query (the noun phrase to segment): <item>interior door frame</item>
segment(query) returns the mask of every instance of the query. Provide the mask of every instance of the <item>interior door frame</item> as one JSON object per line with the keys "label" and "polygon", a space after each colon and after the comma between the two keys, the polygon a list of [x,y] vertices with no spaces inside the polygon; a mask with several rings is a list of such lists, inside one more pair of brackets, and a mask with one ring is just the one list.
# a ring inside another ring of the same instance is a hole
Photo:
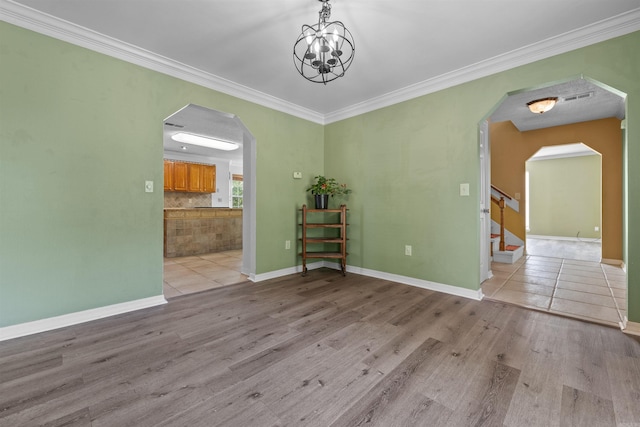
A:
{"label": "interior door frame", "polygon": [[480,235],[480,284],[493,276],[491,269],[491,254],[490,247],[491,241],[490,237],[491,223],[490,206],[491,202],[490,195],[491,176],[490,155],[490,145],[488,127],[488,120],[486,119],[479,124],[479,133],[478,137],[479,143],[480,178],[479,201]]}

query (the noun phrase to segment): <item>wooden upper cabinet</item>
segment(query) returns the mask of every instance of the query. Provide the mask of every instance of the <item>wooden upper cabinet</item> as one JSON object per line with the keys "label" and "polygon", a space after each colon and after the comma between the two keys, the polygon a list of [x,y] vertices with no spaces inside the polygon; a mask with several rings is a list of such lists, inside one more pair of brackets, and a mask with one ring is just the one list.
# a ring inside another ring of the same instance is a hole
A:
{"label": "wooden upper cabinet", "polygon": [[203,165],[202,172],[202,191],[206,193],[216,193],[216,169],[215,165]]}
{"label": "wooden upper cabinet", "polygon": [[168,160],[164,160],[164,191],[174,191],[174,176],[173,167],[174,163]]}
{"label": "wooden upper cabinet", "polygon": [[168,160],[164,160],[164,190],[168,191],[210,193],[215,193],[216,189],[216,169],[215,165],[209,165],[190,163]]}
{"label": "wooden upper cabinet", "polygon": [[202,166],[204,165],[198,164],[192,164],[190,162],[187,166],[188,173],[187,186],[187,192],[201,192],[202,184],[201,185],[202,177]]}
{"label": "wooden upper cabinet", "polygon": [[173,162],[173,170],[174,174],[173,179],[173,191],[187,191],[187,184],[188,180],[187,169],[187,163],[179,162]]}

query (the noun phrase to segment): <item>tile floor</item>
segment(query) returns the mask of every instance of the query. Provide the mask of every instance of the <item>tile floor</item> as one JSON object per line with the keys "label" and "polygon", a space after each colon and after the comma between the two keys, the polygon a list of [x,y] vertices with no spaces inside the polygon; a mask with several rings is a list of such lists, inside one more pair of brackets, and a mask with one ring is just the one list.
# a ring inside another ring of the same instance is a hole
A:
{"label": "tile floor", "polygon": [[530,308],[616,327],[626,314],[626,273],[619,267],[600,263],[596,261],[571,259],[560,257],[533,255],[526,255],[513,265],[508,264],[492,263],[493,277],[483,283],[482,288],[487,299],[511,303]]}
{"label": "tile floor", "polygon": [[186,294],[202,291],[213,288],[242,282],[248,280],[248,276],[241,274],[242,249],[194,256],[169,258],[164,258],[164,298],[170,298]]}

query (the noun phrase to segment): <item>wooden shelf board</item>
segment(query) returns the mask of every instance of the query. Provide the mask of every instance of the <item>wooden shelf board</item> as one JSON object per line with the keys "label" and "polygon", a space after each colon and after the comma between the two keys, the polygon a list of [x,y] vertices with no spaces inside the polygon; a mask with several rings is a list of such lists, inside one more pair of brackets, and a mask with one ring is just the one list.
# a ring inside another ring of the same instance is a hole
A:
{"label": "wooden shelf board", "polygon": [[[338,252],[306,252],[305,258],[342,258],[342,253]],[[304,256],[301,253],[300,256]]]}

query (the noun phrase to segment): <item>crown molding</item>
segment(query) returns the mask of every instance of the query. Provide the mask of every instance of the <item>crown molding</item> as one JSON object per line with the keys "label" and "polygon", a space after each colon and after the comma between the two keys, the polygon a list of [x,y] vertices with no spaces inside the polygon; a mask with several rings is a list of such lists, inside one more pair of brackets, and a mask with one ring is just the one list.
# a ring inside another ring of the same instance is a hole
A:
{"label": "crown molding", "polygon": [[20,4],[10,0],[0,0],[0,20],[82,47],[149,69],[248,101],[279,111],[320,124],[324,124],[324,116],[317,112],[211,74],[171,59],[91,30]]}
{"label": "crown molding", "polygon": [[325,115],[325,124],[345,119],[432,93],[474,80],[574,50],[640,30],[640,7],[633,10],[563,34],[470,65],[368,100]]}
{"label": "crown molding", "polygon": [[352,117],[510,69],[640,30],[640,8],[604,20],[545,40],[435,77],[327,114],[321,113],[247,87],[151,52],[33,9],[10,0],[0,0],[0,19],[9,23],[165,74],[263,106],[323,125]]}

